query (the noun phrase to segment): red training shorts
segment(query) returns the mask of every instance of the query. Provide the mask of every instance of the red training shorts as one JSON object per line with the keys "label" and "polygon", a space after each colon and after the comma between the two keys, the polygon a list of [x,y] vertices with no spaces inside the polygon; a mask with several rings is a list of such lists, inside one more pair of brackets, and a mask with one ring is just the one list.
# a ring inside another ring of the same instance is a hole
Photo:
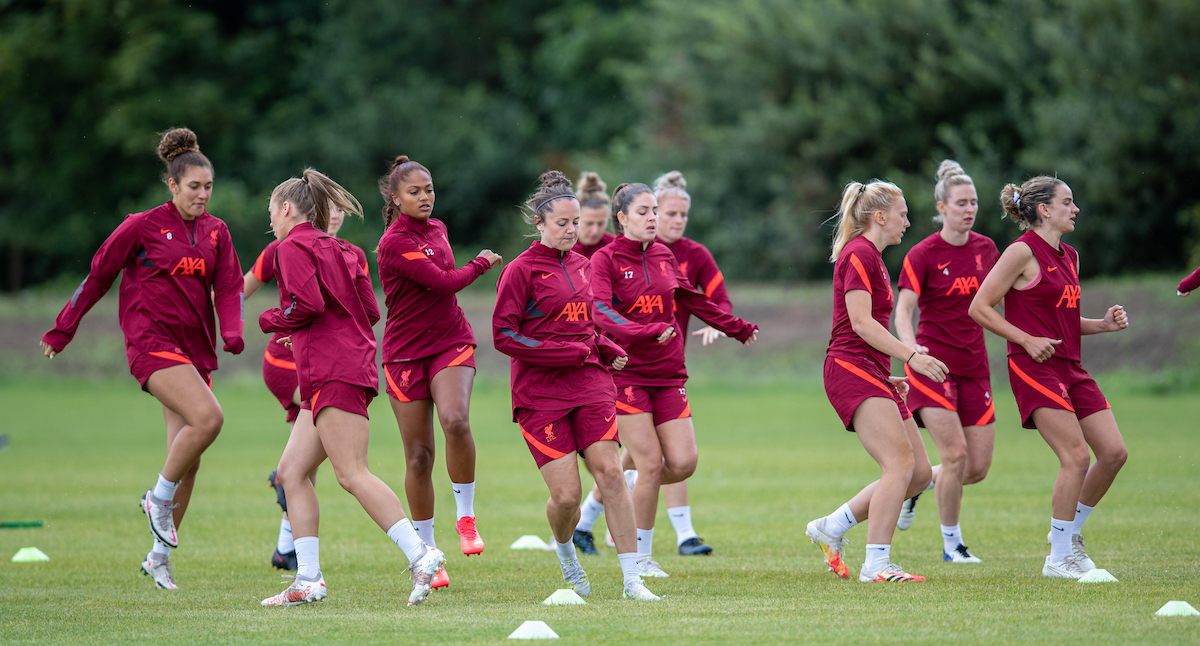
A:
{"label": "red training shorts", "polygon": [[304,410],[311,410],[313,415],[314,423],[322,410],[328,407],[336,408],[345,412],[362,416],[369,419],[368,407],[374,397],[372,389],[366,387],[353,385],[338,381],[324,383],[311,398],[302,402],[300,408]]}
{"label": "red training shorts", "polygon": [[690,405],[687,398],[686,388],[682,386],[655,387],[631,385],[618,389],[615,405],[618,414],[629,415],[649,412],[653,414],[653,422],[655,426],[677,419],[683,419],[691,417]]}
{"label": "red training shorts", "polygon": [[1009,381],[1016,400],[1023,427],[1029,429],[1036,429],[1031,416],[1035,409],[1044,407],[1072,411],[1079,420],[1111,407],[1095,382],[1078,362],[1053,357],[1039,364],[1026,354],[1009,356]]}
{"label": "red training shorts", "polygon": [[439,354],[410,361],[384,364],[386,383],[386,390],[389,395],[401,402],[406,402],[431,398],[431,381],[437,373],[448,367],[461,366],[475,369],[474,345],[464,345],[453,347]]}
{"label": "red training shorts", "polygon": [[874,363],[864,359],[853,361],[827,356],[823,372],[823,379],[827,396],[847,431],[854,431],[852,422],[855,411],[868,398],[891,398],[896,404],[902,420],[912,417],[909,410],[894,384],[880,370]]}
{"label": "red training shorts", "polygon": [[290,423],[296,420],[301,407],[294,400],[298,386],[296,367],[294,361],[288,361],[271,355],[268,348],[264,353],[262,368],[263,379],[268,389],[277,399],[286,412],[286,421]]}
{"label": "red training shorts", "polygon": [[[146,385],[148,380],[153,373],[159,370],[184,364],[195,365],[189,358],[179,353],[167,351],[144,352],[136,357],[130,367],[131,373],[139,383],[143,391],[149,392]],[[211,371],[204,369],[196,369],[200,376],[207,385],[212,389]]]}
{"label": "red training shorts", "polygon": [[963,427],[988,425],[996,422],[994,404],[990,390],[990,382],[988,377],[977,378],[948,375],[946,381],[939,384],[913,370],[906,363],[904,372],[908,378],[909,390],[906,399],[906,403],[919,427],[925,427],[920,415],[920,408],[939,408],[956,412]]}
{"label": "red training shorts", "polygon": [[611,402],[589,404],[568,410],[542,411],[520,408],[516,410],[516,416],[519,428],[539,469],[547,463],[575,452],[582,454],[591,445],[600,441],[619,441],[616,411]]}

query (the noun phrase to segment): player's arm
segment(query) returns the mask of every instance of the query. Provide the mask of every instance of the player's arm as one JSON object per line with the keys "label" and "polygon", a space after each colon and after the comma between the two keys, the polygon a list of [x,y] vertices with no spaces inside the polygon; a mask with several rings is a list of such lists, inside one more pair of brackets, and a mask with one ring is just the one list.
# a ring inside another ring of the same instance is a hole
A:
{"label": "player's arm", "polygon": [[[732,305],[728,295],[723,275],[707,248],[701,247],[699,256],[694,262],[700,263],[698,274],[698,287],[703,287],[704,292],[717,306],[728,314],[732,314]],[[692,335],[701,337],[703,347],[709,345],[718,339],[728,335],[710,325],[706,326],[692,333]]]}
{"label": "player's arm", "polygon": [[1038,278],[1040,270],[1032,251],[1025,242],[1015,242],[1004,251],[981,285],[969,308],[969,315],[983,327],[994,334],[1023,347],[1036,362],[1043,362],[1054,354],[1055,346],[1061,344],[1062,340],[1043,337],[1034,337],[1007,321],[995,308],[1012,288],[1024,288]]}
{"label": "player's arm", "polygon": [[695,287],[672,259],[678,285],[675,291],[675,297],[679,300],[693,313],[704,322],[747,345],[752,344],[756,339],[758,326],[730,314],[728,310],[724,310],[708,296]]}
{"label": "player's arm", "polygon": [[378,258],[379,266],[418,283],[437,293],[452,294],[459,292],[485,273],[493,266],[502,260],[499,256],[487,250],[481,251],[480,255],[459,269],[445,271],[438,267],[411,239],[404,237],[394,237],[386,248],[381,248]]}
{"label": "player's arm", "polygon": [[259,319],[260,327],[265,333],[282,332],[289,332],[302,327],[318,317],[326,308],[316,275],[315,260],[309,251],[296,245],[280,245],[278,252],[278,264],[276,270],[282,282],[286,286],[288,294],[285,300],[288,304],[286,308],[275,307],[263,312]]}
{"label": "player's arm", "polygon": [[240,354],[244,348],[244,278],[241,274],[239,262],[228,229],[222,227],[218,236],[216,267],[214,278],[214,305],[218,318],[225,351],[235,355]]}
{"label": "player's arm", "polygon": [[494,344],[497,350],[511,357],[537,365],[551,367],[578,367],[583,365],[592,350],[586,343],[574,342],[542,341],[520,334],[520,326],[525,314],[526,304],[531,296],[528,281],[528,274],[521,267],[511,268],[501,275],[492,322]]}
{"label": "player's arm", "polygon": [[845,301],[850,322],[854,332],[875,349],[901,361],[908,363],[914,370],[939,383],[944,381],[948,370],[944,363],[930,355],[918,353],[895,337],[872,316],[872,294],[862,289],[853,289],[845,292]]}
{"label": "player's arm", "polygon": [[612,305],[613,291],[612,281],[613,269],[610,255],[598,253],[593,256],[591,273],[593,300],[591,307],[591,314],[597,328],[609,335],[624,347],[639,341],[646,342],[652,340],[663,343],[675,336],[674,326],[665,322],[638,324],[622,316]]}
{"label": "player's arm", "polygon": [[1186,297],[1193,291],[1200,287],[1200,268],[1197,268],[1194,272],[1183,279],[1177,287],[1177,295]]}
{"label": "player's arm", "polygon": [[917,309],[918,295],[912,289],[900,288],[894,311],[894,323],[899,340],[907,346],[920,352],[927,353],[928,349],[917,344],[912,320],[913,313]]}
{"label": "player's arm", "polygon": [[357,247],[353,247],[357,262],[355,276],[355,284],[358,297],[367,315],[369,323],[373,326],[380,320],[381,316],[369,271],[369,267],[364,252]]}

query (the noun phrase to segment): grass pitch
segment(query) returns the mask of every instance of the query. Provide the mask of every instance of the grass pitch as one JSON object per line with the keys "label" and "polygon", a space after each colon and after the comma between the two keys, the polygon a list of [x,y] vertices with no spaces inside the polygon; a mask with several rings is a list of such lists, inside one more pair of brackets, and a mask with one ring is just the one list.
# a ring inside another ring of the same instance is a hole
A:
{"label": "grass pitch", "polygon": [[[453,527],[453,501],[443,466],[438,469],[438,543],[447,554],[452,585],[415,610],[404,607],[409,588],[402,555],[323,467],[318,485],[322,506],[322,567],[331,592],[325,603],[287,609],[262,609],[257,602],[283,588],[278,574],[268,566],[280,515],[265,481],[286,442],[281,410],[261,385],[249,378],[221,381],[215,389],[228,418],[222,435],[205,456],[198,485],[173,558],[180,591],[160,591],[137,570],[151,540],[137,502],[163,463],[165,438],[159,406],[131,381],[0,381],[0,429],[11,441],[0,453],[0,521],[45,521],[41,529],[0,529],[0,640],[9,643],[325,643],[344,642],[499,643],[524,620],[543,619],[568,643],[762,643],[1104,643],[1191,644],[1200,642],[1200,619],[1154,617],[1153,611],[1174,598],[1200,606],[1200,490],[1198,480],[1200,398],[1109,394],[1129,447],[1130,461],[1084,531],[1092,557],[1121,582],[1091,585],[1040,577],[1056,460],[1035,432],[1020,429],[1010,397],[997,397],[1000,420],[994,464],[987,480],[966,489],[961,525],[982,565],[944,565],[933,498],[922,499],[914,529],[896,534],[893,559],[930,580],[920,585],[866,585],[834,578],[803,534],[805,522],[838,506],[878,473],[852,435],[842,431],[819,385],[761,387],[698,385],[690,389],[702,460],[690,487],[696,527],[717,552],[708,558],[674,556],[673,535],[661,504],[656,556],[673,578],[647,582],[662,604],[620,602],[620,576],[614,552],[583,559],[594,586],[587,606],[547,608],[539,602],[562,585],[552,553],[509,550],[506,546],[522,534],[550,535],[544,515],[545,488],[509,416],[506,384],[477,383],[472,419],[479,457],[476,511],[488,551],[469,560],[458,552]],[[371,469],[400,492],[404,456],[395,423],[384,401],[373,404]],[[52,558],[49,563],[15,564],[7,560],[24,546],[37,546]],[[846,558],[854,571],[861,563],[865,528],[854,529]]]}

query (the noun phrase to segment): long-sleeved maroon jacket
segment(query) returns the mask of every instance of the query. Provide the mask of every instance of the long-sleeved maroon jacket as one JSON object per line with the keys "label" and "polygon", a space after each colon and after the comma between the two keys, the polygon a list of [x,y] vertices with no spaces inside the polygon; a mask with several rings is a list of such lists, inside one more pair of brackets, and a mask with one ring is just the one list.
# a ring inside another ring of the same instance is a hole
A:
{"label": "long-sleeved maroon jacket", "polygon": [[1177,288],[1177,291],[1182,292],[1190,292],[1200,288],[1200,267],[1197,270],[1183,279],[1182,279]]}
{"label": "long-sleeved maroon jacket", "polygon": [[240,277],[240,267],[226,223],[205,212],[189,223],[184,220],[171,201],[148,211],[128,215],[94,255],[89,273],[56,319],[55,327],[45,333],[41,339],[60,353],[75,335],[81,319],[110,288],[118,273],[124,271],[119,290],[119,324],[125,336],[127,357],[131,367],[135,358],[146,352],[166,351],[186,355],[198,369],[217,370],[215,309],[226,351],[240,352],[243,345],[243,283]]}
{"label": "long-sleeved maroon jacket", "polygon": [[617,237],[605,230],[602,235],[601,239],[597,244],[589,246],[577,241],[571,250],[582,255],[587,259],[590,259],[596,251],[612,242]]}
{"label": "long-sleeved maroon jacket", "polygon": [[748,339],[758,327],[724,312],[704,294],[698,291],[681,271],[674,255],[661,243],[653,240],[644,250],[641,243],[622,236],[595,253],[591,260],[592,268],[593,314],[597,327],[629,352],[629,360],[624,370],[614,373],[615,385],[677,386],[686,382],[687,376],[684,361],[683,330],[676,330],[676,336],[662,345],[656,340],[667,328],[676,324],[675,309],[676,300],[710,325],[741,341]]}
{"label": "long-sleeved maroon jacket", "polygon": [[[712,255],[704,245],[688,238],[682,237],[670,244],[664,243],[674,254],[682,272],[694,286],[698,288],[724,312],[732,315],[732,306],[724,282],[724,278]],[[683,302],[679,302],[676,309],[676,332],[682,336],[685,346],[689,336],[687,332],[692,313]]]}
{"label": "long-sleeved maroon jacket", "polygon": [[445,225],[437,219],[422,220],[401,214],[379,241],[377,258],[381,281],[386,297],[387,318],[383,342],[383,363],[403,362],[439,354],[456,345],[476,344],[472,329],[457,301],[455,294],[473,282],[490,268],[488,261],[478,257],[457,270]]}
{"label": "long-sleeved maroon jacket", "polygon": [[[281,241],[275,239],[270,242],[259,255],[251,269],[254,276],[261,282],[268,283],[276,277],[276,251]],[[294,363],[294,353],[284,344],[277,341],[289,334],[284,332],[275,332],[267,346],[266,352],[270,357],[285,362]],[[365,253],[362,249],[350,243],[345,243],[358,258],[359,264],[364,275],[369,276],[369,267]],[[286,294],[280,293],[281,308],[286,308],[288,304]]]}
{"label": "long-sleeved maroon jacket", "polygon": [[370,279],[362,270],[361,259],[348,243],[322,232],[306,222],[295,226],[276,249],[276,277],[285,307],[268,309],[258,318],[262,331],[290,334],[302,399],[310,399],[326,382],[337,381],[378,391],[378,371],[374,364],[376,344],[372,327],[380,317]]}
{"label": "long-sleeved maroon jacket", "polygon": [[574,252],[560,252],[539,242],[534,243],[506,267],[501,275],[492,323],[494,344],[497,350],[511,357],[512,406],[514,413],[519,407],[534,410],[566,410],[587,404],[614,401],[617,392],[606,367],[626,352],[607,338],[599,336],[591,318],[592,289],[589,260]]}

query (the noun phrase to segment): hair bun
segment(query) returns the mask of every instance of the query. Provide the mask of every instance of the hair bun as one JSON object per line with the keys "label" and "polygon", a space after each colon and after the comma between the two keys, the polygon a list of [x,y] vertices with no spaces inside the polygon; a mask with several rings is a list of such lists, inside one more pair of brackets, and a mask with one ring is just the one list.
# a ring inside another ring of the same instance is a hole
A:
{"label": "hair bun", "polygon": [[390,166],[390,169],[394,169],[399,166],[411,160],[407,155],[400,155],[395,158]]}
{"label": "hair bun", "polygon": [[958,175],[964,175],[965,171],[957,161],[946,159],[940,163],[936,173],[936,179],[940,181]]}
{"label": "hair bun", "polygon": [[606,185],[601,178],[598,173],[591,171],[586,171],[581,176],[578,182],[577,189],[580,194],[594,192],[607,193],[607,189]]}
{"label": "hair bun", "polygon": [[678,169],[667,173],[657,178],[654,184],[654,190],[657,192],[669,188],[673,188],[686,189],[687,183],[682,173]]}
{"label": "hair bun", "polygon": [[169,129],[163,134],[157,149],[157,154],[160,159],[168,164],[179,155],[200,151],[196,134],[186,127]]}
{"label": "hair bun", "polygon": [[559,187],[570,188],[571,184],[570,180],[562,173],[556,170],[551,170],[542,174],[539,178],[540,185],[543,189]]}

